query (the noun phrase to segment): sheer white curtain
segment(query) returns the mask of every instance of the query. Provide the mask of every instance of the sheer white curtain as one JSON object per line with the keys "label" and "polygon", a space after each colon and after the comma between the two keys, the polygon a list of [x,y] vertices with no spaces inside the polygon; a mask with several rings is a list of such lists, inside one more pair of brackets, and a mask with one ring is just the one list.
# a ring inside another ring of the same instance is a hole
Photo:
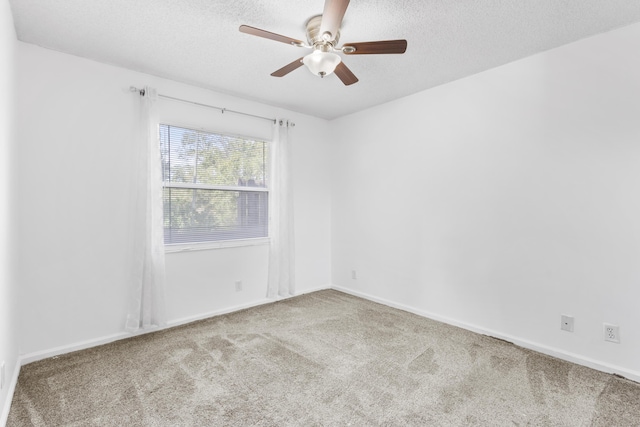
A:
{"label": "sheer white curtain", "polygon": [[134,139],[135,151],[134,197],[133,201],[134,213],[131,231],[131,274],[130,279],[131,293],[125,329],[131,332],[162,326],[166,323],[165,310],[164,284],[165,280],[162,185],[161,162],[158,134],[157,96],[156,89],[146,87],[139,98],[139,115]]}
{"label": "sheer white curtain", "polygon": [[269,191],[269,213],[270,217],[269,226],[270,247],[268,285],[267,297],[273,298],[277,296],[284,297],[295,294],[294,259],[293,189],[292,185],[291,158],[291,142],[289,134],[289,120],[276,120],[273,129],[273,137],[270,149],[271,153]]}

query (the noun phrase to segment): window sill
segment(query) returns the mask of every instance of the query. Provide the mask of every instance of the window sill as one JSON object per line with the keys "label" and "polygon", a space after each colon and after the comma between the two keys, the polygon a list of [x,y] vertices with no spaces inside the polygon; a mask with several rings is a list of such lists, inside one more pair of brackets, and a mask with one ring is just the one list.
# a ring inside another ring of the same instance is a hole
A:
{"label": "window sill", "polygon": [[221,241],[192,243],[174,244],[165,244],[165,253],[173,253],[194,251],[218,249],[264,245],[269,243],[269,237],[262,237],[264,238],[245,239]]}

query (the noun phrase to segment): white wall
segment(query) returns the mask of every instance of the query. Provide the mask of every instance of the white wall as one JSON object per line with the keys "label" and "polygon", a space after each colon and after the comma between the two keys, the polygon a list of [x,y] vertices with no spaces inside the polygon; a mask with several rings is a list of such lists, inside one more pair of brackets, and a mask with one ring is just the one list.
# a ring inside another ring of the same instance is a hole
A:
{"label": "white wall", "polygon": [[[129,86],[155,86],[159,93],[259,115],[292,119],[297,125],[291,133],[294,143],[294,187],[296,226],[297,292],[303,292],[330,285],[330,183],[324,178],[329,156],[326,121],[174,82],[43,49],[32,45],[18,43],[18,167],[20,258],[18,269],[22,299],[21,353],[27,355],[48,354],[57,348],[68,349],[77,344],[119,334],[123,329],[128,291],[126,257],[129,240],[127,229],[130,219],[128,181],[132,171],[131,142],[137,98],[128,91]],[[263,300],[266,294],[268,249],[265,245],[167,254],[167,295],[169,320],[174,322]],[[270,123],[169,101],[161,101],[161,116],[176,123],[206,126],[211,129],[248,135],[270,137]],[[243,280],[244,291],[235,293],[234,280]]]}
{"label": "white wall", "polygon": [[[635,25],[575,43],[331,122],[334,139],[332,238],[333,281],[336,285],[481,331],[487,331],[516,342],[640,379],[640,92],[640,25]],[[603,342],[603,321],[621,327],[621,344]],[[560,330],[560,313],[575,315],[575,332],[571,334]],[[351,270],[357,270],[357,280],[351,279]]]}
{"label": "white wall", "polygon": [[0,95],[0,146],[0,365],[4,360],[5,366],[5,378],[4,385],[0,391],[0,425],[4,425],[10,404],[10,397],[8,393],[18,369],[17,314],[17,307],[16,287],[12,273],[12,213],[11,209],[12,203],[11,172],[14,141],[14,87],[15,47],[17,43],[10,7],[8,1],[0,1]]}

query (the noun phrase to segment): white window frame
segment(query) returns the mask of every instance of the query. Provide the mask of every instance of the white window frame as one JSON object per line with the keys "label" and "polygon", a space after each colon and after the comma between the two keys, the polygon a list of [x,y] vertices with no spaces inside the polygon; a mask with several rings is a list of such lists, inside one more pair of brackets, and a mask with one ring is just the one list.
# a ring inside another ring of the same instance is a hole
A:
{"label": "white window frame", "polygon": [[[171,253],[228,248],[264,245],[268,244],[270,240],[268,235],[267,237],[250,238],[183,243],[165,243],[165,253]],[[267,187],[230,186],[172,182],[163,180],[162,188],[179,188],[194,189],[217,190],[247,192],[269,192],[268,175],[269,161],[268,158],[265,166],[267,169]],[[177,127],[214,134],[258,141],[271,145],[272,141],[264,138],[222,132],[188,124],[180,123],[168,120],[161,120],[158,126],[158,144],[160,144],[160,126],[168,126]],[[269,202],[268,209],[271,207]]]}

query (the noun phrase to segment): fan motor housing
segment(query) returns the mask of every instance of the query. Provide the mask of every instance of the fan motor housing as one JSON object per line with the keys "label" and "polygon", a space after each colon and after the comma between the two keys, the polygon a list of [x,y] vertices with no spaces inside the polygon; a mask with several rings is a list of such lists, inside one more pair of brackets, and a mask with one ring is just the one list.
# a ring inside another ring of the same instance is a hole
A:
{"label": "fan motor housing", "polygon": [[338,44],[340,36],[340,32],[338,29],[337,34],[333,35],[333,39],[328,41],[323,39],[322,34],[320,34],[320,30],[322,19],[322,15],[316,15],[309,19],[306,25],[306,30],[307,40],[310,45],[320,49],[322,45],[328,48],[327,44],[332,46],[330,47],[334,47]]}

